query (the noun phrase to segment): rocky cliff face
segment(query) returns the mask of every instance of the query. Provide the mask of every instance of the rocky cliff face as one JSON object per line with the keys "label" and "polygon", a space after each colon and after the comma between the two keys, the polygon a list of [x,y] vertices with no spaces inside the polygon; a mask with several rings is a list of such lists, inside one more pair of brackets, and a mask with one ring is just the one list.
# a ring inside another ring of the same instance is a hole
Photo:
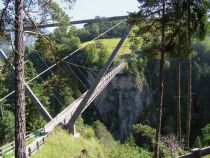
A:
{"label": "rocky cliff face", "polygon": [[137,78],[131,75],[127,76],[123,74],[120,74],[112,80],[112,81],[97,98],[94,102],[95,109],[95,113],[98,114],[101,121],[105,123],[110,131],[116,139],[125,140],[129,135],[134,124],[139,122],[145,119],[145,111],[148,107],[152,101],[152,93],[150,88],[146,81],[144,76],[139,78],[137,83]]}

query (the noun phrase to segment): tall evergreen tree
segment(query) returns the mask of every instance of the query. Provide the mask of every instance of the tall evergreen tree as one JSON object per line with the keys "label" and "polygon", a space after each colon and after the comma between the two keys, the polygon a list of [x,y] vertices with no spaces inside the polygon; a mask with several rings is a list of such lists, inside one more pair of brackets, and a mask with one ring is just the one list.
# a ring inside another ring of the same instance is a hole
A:
{"label": "tall evergreen tree", "polygon": [[172,8],[172,12],[171,16],[173,26],[172,31],[173,29],[173,36],[171,41],[173,46],[170,53],[171,56],[177,58],[176,76],[176,121],[176,133],[179,144],[181,145],[181,121],[181,89],[180,84],[181,78],[180,80],[181,68],[180,70],[181,63],[180,63],[182,58],[185,56],[186,44],[186,33],[185,24],[186,18],[184,15],[184,11],[182,5],[183,5],[183,1],[181,0],[175,0],[171,3]]}
{"label": "tall evergreen tree", "polygon": [[188,149],[189,147],[190,130],[191,118],[191,112],[192,96],[192,91],[191,93],[192,87],[192,73],[191,75],[192,70],[191,55],[190,50],[191,52],[191,31],[190,33],[191,27],[191,13],[190,4],[190,0],[187,0],[187,52],[189,53],[188,66],[188,92],[187,99],[188,97],[187,110],[186,131],[185,140],[185,144]]}
{"label": "tall evergreen tree", "polygon": [[26,149],[25,144],[25,96],[24,75],[24,57],[23,32],[23,10],[24,4],[23,0],[16,0],[15,3],[15,62],[15,98],[15,115],[15,143],[15,157],[18,158],[22,158],[26,157],[25,152]]}
{"label": "tall evergreen tree", "polygon": [[[160,156],[160,152],[161,130],[162,114],[163,100],[163,90],[164,86],[163,82],[164,76],[164,61],[166,50],[166,41],[165,41],[167,34],[166,36],[167,21],[167,17],[166,19],[167,12],[166,8],[170,7],[169,6],[167,2],[164,0],[152,1],[154,0],[138,0],[140,4],[140,11],[137,13],[131,13],[129,18],[128,21],[131,25],[136,25],[140,28],[136,31],[136,35],[143,35],[144,41],[147,43],[153,43],[148,47],[150,47],[149,51],[151,52],[155,52],[155,53],[157,57],[160,53],[160,59],[159,80],[159,99],[157,109],[157,124],[155,150],[154,154],[155,158],[159,158]],[[149,33],[150,35],[147,34]]]}
{"label": "tall evergreen tree", "polygon": [[[25,135],[26,126],[25,113],[25,97],[24,74],[24,40],[23,42],[24,35],[27,31],[24,30],[24,26],[33,26],[36,30],[35,32],[29,31],[27,32],[30,33],[40,35],[40,33],[36,27],[37,25],[35,19],[32,18],[30,12],[35,10],[39,9],[39,19],[42,23],[47,18],[51,17],[51,20],[55,20],[63,24],[67,24],[69,18],[65,14],[59,7],[57,4],[51,1],[39,0],[41,1],[32,0],[34,1],[20,0],[15,0],[13,5],[13,1],[7,0],[5,2],[5,8],[1,11],[0,20],[0,31],[1,35],[7,34],[5,31],[4,27],[9,27],[13,24],[11,22],[13,10],[12,6],[14,6],[15,19],[14,19],[15,37],[15,41],[14,45],[15,45],[14,51],[15,55],[14,63],[15,67],[15,158],[26,158]],[[72,4],[73,0],[66,0]]]}
{"label": "tall evergreen tree", "polygon": [[161,26],[162,24],[161,33],[162,38],[161,41],[161,55],[160,64],[159,81],[159,99],[158,112],[158,116],[156,134],[156,139],[155,154],[154,152],[155,158],[159,158],[160,157],[160,153],[161,131],[162,116],[163,100],[163,90],[164,86],[163,79],[164,63],[165,47],[165,33],[166,27],[165,20],[165,8],[166,10],[165,4],[165,0],[162,0],[162,11]]}
{"label": "tall evergreen tree", "polygon": [[207,29],[208,25],[207,20],[207,12],[209,8],[209,2],[205,0],[199,1],[201,0],[187,0],[186,4],[187,8],[184,8],[188,11],[186,11],[187,19],[187,44],[188,64],[188,88],[187,101],[188,99],[187,108],[187,112],[186,127],[185,142],[186,148],[189,148],[190,146],[190,136],[191,118],[192,98],[192,51],[192,39],[195,38],[199,38],[197,39],[202,40],[204,39],[206,34],[207,34]]}

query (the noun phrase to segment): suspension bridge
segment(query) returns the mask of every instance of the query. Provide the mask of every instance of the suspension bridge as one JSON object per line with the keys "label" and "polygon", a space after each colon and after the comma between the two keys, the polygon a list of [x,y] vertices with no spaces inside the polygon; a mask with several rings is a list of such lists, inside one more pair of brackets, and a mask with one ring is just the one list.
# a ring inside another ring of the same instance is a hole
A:
{"label": "suspension bridge", "polygon": [[[96,79],[94,84],[92,84],[90,88],[77,99],[74,101],[66,108],[62,111],[55,117],[53,118],[38,98],[28,84],[34,80],[53,68],[54,67],[64,61],[68,58],[82,49],[87,45],[96,40],[122,23],[123,23],[126,16],[122,16],[118,17],[114,17],[99,19],[94,19],[84,20],[72,22],[74,24],[78,24],[90,22],[97,22],[115,20],[123,20],[118,23],[92,40],[87,43],[60,60],[56,63],[52,65],[28,81],[24,82],[26,89],[26,93],[31,99],[42,115],[43,117],[48,123],[43,127],[42,132],[47,133],[37,141],[36,141],[27,147],[27,151],[26,153],[28,157],[35,151],[39,148],[39,146],[43,144],[46,139],[56,126],[59,125],[66,126],[72,134],[76,135],[75,127],[75,123],[78,118],[82,113],[94,100],[103,90],[108,84],[115,76],[123,71],[125,67],[126,61],[113,68],[109,72],[109,69],[115,57],[121,48],[127,37],[130,31],[126,32],[124,36],[121,39],[104,65],[102,69],[99,73]],[[8,58],[2,49],[0,51],[0,57],[5,60],[9,59]],[[50,24],[46,25],[40,25],[39,28],[51,27],[58,26],[58,24]],[[1,102],[6,99],[16,91],[12,91],[0,99]],[[0,148],[0,154],[5,153],[1,151],[4,147]]]}
{"label": "suspension bridge", "polygon": [[[128,36],[129,32],[126,33],[121,39],[98,75],[96,79],[94,84],[92,84],[90,88],[77,99],[68,106],[55,117],[53,118],[38,98],[30,87],[29,83],[41,76],[45,73],[49,71],[54,67],[64,61],[68,58],[82,49],[93,41],[97,40],[102,36],[116,27],[123,23],[127,16],[120,16],[116,17],[113,17],[97,19],[92,19],[76,21],[73,21],[69,24],[77,24],[98,22],[116,20],[123,20],[112,27],[95,38],[71,53],[56,63],[48,67],[48,68],[41,72],[36,76],[29,80],[24,82],[26,89],[26,93],[31,99],[33,103],[38,109],[42,115],[44,119],[48,122],[43,128],[38,130],[40,132],[46,133],[41,137],[28,146],[27,145],[26,157],[30,156],[38,149],[43,145],[46,140],[52,132],[56,126],[60,125],[67,127],[72,134],[76,135],[75,127],[75,123],[78,118],[85,110],[112,80],[116,75],[122,72],[125,68],[127,61],[123,62],[109,71],[109,69],[112,63],[114,58],[117,54]],[[179,157],[182,158],[190,158],[194,157],[199,158],[206,155],[210,154],[210,147],[199,149],[193,149],[191,152]],[[2,157],[5,153],[10,152],[14,150],[14,142],[6,145],[0,148],[0,157]],[[39,25],[38,28],[55,27],[60,25],[56,23],[52,24]],[[8,60],[6,55],[3,50],[0,50],[0,59]],[[12,91],[0,99],[1,102],[12,95],[16,91]],[[27,135],[27,139],[34,137],[36,134],[32,133]],[[26,27],[24,29],[30,29],[32,28]]]}

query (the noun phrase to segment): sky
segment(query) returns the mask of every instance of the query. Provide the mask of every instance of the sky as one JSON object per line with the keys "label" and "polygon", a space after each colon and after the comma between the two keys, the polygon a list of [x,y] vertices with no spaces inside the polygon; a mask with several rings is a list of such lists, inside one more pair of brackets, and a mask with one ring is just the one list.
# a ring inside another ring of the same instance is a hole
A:
{"label": "sky", "polygon": [[95,16],[105,16],[107,17],[112,16],[116,16],[127,15],[127,12],[131,12],[137,10],[138,6],[138,4],[137,0],[77,0],[75,4],[72,9],[68,11],[68,15],[71,17],[73,17],[73,20],[78,20],[91,18],[95,18]]}
{"label": "sky", "polygon": [[[127,12],[131,12],[137,10],[138,4],[137,0],[76,0],[76,2],[72,9],[71,10],[67,9],[65,10],[67,11],[69,16],[72,17],[73,20],[79,20],[84,19],[95,18],[95,16],[105,16],[107,17],[112,16],[116,16],[127,15]],[[59,3],[62,1],[58,0],[54,0],[56,1],[60,4],[64,6],[65,6],[65,3]],[[2,0],[0,0],[0,9],[2,9]]]}

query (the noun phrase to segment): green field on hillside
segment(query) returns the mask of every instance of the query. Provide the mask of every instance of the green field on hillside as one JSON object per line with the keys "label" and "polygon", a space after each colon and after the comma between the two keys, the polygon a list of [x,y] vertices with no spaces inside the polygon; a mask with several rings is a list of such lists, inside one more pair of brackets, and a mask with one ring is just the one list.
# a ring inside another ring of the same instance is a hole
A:
{"label": "green field on hillside", "polygon": [[[104,43],[104,46],[108,48],[109,52],[111,53],[117,45],[120,40],[120,38],[115,38],[111,39],[102,39],[96,40],[102,43],[103,45]],[[119,53],[118,53],[119,55],[126,54],[130,54],[131,52],[131,48],[130,50],[131,42],[130,44],[128,37],[123,44],[121,48]],[[86,42],[81,45],[84,45],[88,43],[89,42]]]}

